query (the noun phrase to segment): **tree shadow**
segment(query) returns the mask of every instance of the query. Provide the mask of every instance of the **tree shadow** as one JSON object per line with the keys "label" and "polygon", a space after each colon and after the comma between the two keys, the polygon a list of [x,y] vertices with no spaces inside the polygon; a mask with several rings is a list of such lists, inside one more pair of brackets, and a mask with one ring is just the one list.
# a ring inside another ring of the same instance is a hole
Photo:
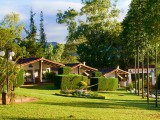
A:
{"label": "tree shadow", "polygon": [[130,109],[128,108],[134,109],[138,108],[146,110],[156,110],[160,111],[158,108],[155,108],[155,103],[154,105],[153,101],[149,104],[143,100],[144,101],[134,100],[128,100],[112,99],[108,99],[104,100],[100,100],[97,102],[98,101],[92,102],[94,101],[90,102],[81,102],[73,101],[69,103],[65,103],[51,102],[41,102],[36,104],[54,105],[63,106],[77,107],[92,108],[106,108],[121,109]]}
{"label": "tree shadow", "polygon": [[19,117],[15,117],[3,116],[3,119],[18,120],[94,120],[92,119],[76,119],[76,117],[72,115],[68,115],[70,116],[63,117],[49,118],[31,118]]}
{"label": "tree shadow", "polygon": [[21,86],[21,88],[29,89],[33,89],[44,90],[57,90],[57,89],[54,85],[53,83],[43,83],[39,84],[35,84],[25,85]]}

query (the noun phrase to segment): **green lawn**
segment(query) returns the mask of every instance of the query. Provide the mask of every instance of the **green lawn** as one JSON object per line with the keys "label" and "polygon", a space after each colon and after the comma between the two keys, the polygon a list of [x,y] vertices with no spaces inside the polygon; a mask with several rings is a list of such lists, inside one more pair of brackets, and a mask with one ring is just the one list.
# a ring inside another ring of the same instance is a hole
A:
{"label": "green lawn", "polygon": [[121,90],[120,90],[113,92],[107,92],[99,93],[106,96],[106,100],[98,99],[77,98],[69,97],[55,96],[54,93],[59,92],[58,90],[54,90],[54,87],[51,85],[43,85],[39,86],[33,86],[26,88],[17,88],[15,93],[19,96],[27,96],[31,97],[38,98],[38,100],[34,102],[22,103],[10,105],[0,105],[0,119],[10,119],[15,120],[13,119],[30,120],[34,119],[47,120],[66,120],[70,119],[75,120],[83,120],[91,119],[97,120],[101,119],[102,120],[159,120],[160,118],[160,111],[159,109],[160,107],[156,109],[154,106],[153,99],[150,104],[146,104],[146,99],[141,99],[141,97],[135,95],[125,91]]}

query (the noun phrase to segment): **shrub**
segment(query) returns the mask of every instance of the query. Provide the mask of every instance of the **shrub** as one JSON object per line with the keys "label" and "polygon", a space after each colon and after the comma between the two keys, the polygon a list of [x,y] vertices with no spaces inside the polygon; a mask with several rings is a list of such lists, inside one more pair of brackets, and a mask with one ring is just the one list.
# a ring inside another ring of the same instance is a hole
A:
{"label": "shrub", "polygon": [[104,78],[102,77],[98,79],[98,91],[112,91],[117,89],[118,87],[118,79],[116,78]]}
{"label": "shrub", "polygon": [[62,89],[63,90],[68,90],[79,89],[78,83],[82,81],[87,82],[88,80],[87,76],[77,75],[57,75],[59,76],[55,76],[54,82],[55,86]]}
{"label": "shrub", "polygon": [[62,74],[66,75],[71,73],[71,67],[65,67],[67,66],[58,68],[58,74]]}
{"label": "shrub", "polygon": [[80,87],[78,88],[84,87],[84,89],[87,85],[88,84],[84,81],[80,81],[77,85]]}
{"label": "shrub", "polygon": [[16,82],[14,86],[17,87],[19,87],[24,84],[24,75],[23,77],[24,73],[24,70],[22,68],[18,73],[16,77]]}
{"label": "shrub", "polygon": [[101,77],[102,76],[102,72],[93,72],[92,75],[92,77]]}
{"label": "shrub", "polygon": [[47,72],[44,74],[47,81],[53,82],[54,80],[54,76],[57,74],[53,72]]}

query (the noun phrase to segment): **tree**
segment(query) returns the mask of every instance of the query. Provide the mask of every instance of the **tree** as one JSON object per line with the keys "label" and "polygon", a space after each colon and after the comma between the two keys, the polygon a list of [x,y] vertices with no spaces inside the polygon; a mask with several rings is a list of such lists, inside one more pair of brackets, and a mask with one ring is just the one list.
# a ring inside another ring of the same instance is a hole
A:
{"label": "tree", "polygon": [[145,13],[146,9],[146,3],[145,1],[133,0],[130,5],[130,8],[125,18],[122,23],[123,29],[123,30],[121,34],[121,38],[123,46],[122,55],[123,55],[121,59],[123,61],[121,62],[125,67],[130,66],[134,64],[133,62],[134,60],[135,52],[137,49],[139,47],[141,51],[144,49],[148,42],[148,36],[145,31],[144,26],[144,22],[146,15]]}
{"label": "tree", "polygon": [[11,47],[9,48],[12,49],[15,53],[15,57],[13,58],[16,58],[22,55],[21,52],[22,49],[21,48],[19,45],[20,44],[22,39],[21,35],[23,31],[24,23],[20,23],[20,19],[19,14],[13,13],[13,12],[11,13],[6,15],[2,21],[0,25],[3,28],[7,30],[7,29],[10,30],[10,31],[12,35],[12,37],[7,38],[7,35],[6,36],[7,39],[6,42],[9,46],[9,43]]}
{"label": "tree", "polygon": [[64,52],[62,54],[61,59],[62,57],[61,62],[64,63],[77,63],[78,61],[77,46],[79,44],[77,44],[73,42],[67,42],[64,47]]}
{"label": "tree", "polygon": [[44,27],[43,20],[44,22],[43,16],[43,12],[41,10],[40,17],[40,42],[39,40],[40,44],[45,51],[47,40],[46,39],[46,35],[44,31]]}
{"label": "tree", "polygon": [[21,35],[23,31],[24,23],[20,23],[20,19],[19,14],[17,14],[13,12],[11,13],[6,15],[2,21],[1,23],[1,27],[8,29],[11,29],[13,33],[14,37],[14,41],[18,43],[19,43],[22,38],[21,39]]}
{"label": "tree", "polygon": [[37,42],[37,29],[35,25],[34,20],[35,13],[33,13],[32,9],[30,12],[30,22],[29,31],[24,28],[26,32],[27,36],[26,35],[26,39],[23,40],[21,44],[21,47],[25,47],[27,52],[29,53],[29,57],[42,57],[44,55],[44,51],[42,47],[43,46],[40,46]]}
{"label": "tree", "polygon": [[54,58],[53,53],[53,45],[50,43],[46,49],[46,53],[45,51],[46,55],[46,58],[52,60],[53,60],[53,56]]}
{"label": "tree", "polygon": [[[160,58],[160,56],[158,56],[159,46],[158,47],[160,38],[159,35],[160,37],[160,2],[157,0],[151,0],[147,1],[146,9],[147,13],[147,15],[145,21],[145,26],[146,30],[145,28],[146,32],[151,36],[149,38],[153,41],[149,43],[154,45],[151,45],[154,47],[155,55],[155,70],[156,86],[155,84],[156,88],[156,107],[158,107],[158,92],[159,84],[158,86],[159,82],[159,77],[157,74],[158,72],[156,71],[158,71],[157,67],[158,69],[158,64],[157,59]],[[158,76],[158,80],[157,77],[157,75]]]}
{"label": "tree", "polygon": [[[63,24],[61,23],[66,23],[68,26],[69,35],[68,36],[67,42],[75,42],[79,44],[77,48],[77,52],[79,56],[79,61],[83,62],[84,60],[89,65],[90,65],[94,67],[105,67],[103,66],[112,67],[118,65],[118,55],[119,47],[118,42],[119,42],[118,38],[121,31],[121,26],[119,22],[117,21],[117,17],[120,11],[117,9],[115,3],[113,4],[108,0],[100,0],[102,1],[94,0],[82,0],[83,7],[82,7],[80,12],[74,11],[76,10],[70,9],[68,10],[63,13],[59,12],[57,15],[58,19],[58,23]],[[80,18],[77,23],[76,18],[76,17],[80,16],[86,16],[85,20],[81,19]],[[108,54],[108,50],[111,49],[112,47],[112,52],[116,54]],[[113,61],[116,60],[116,63],[113,64],[107,61]]]}
{"label": "tree", "polygon": [[64,44],[58,44],[54,47],[53,54],[53,61],[57,62],[61,62],[62,54],[64,51]]}

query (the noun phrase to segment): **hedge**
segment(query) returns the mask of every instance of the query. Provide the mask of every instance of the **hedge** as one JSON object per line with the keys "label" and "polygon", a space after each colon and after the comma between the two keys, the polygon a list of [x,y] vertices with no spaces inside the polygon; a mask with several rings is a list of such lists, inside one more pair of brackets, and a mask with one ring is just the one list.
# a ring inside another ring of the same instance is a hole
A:
{"label": "hedge", "polygon": [[71,67],[70,67],[64,66],[66,67],[59,67],[58,70],[58,74],[63,75],[61,74],[67,75],[71,73]]}
{"label": "hedge", "polygon": [[118,79],[116,78],[100,78],[98,81],[98,91],[112,91],[117,89],[118,87]]}
{"label": "hedge", "polygon": [[87,83],[88,79],[87,76],[77,75],[57,75],[56,77],[55,75],[54,84],[55,86],[60,89],[65,90],[70,90],[79,89],[79,84],[82,80],[83,81]]}
{"label": "hedge", "polygon": [[[91,86],[93,85],[96,85],[90,88],[92,89],[91,90],[97,91],[95,90],[102,91],[112,91],[117,89],[118,87],[118,79],[116,78],[110,78],[98,77],[94,77],[96,78],[91,78]],[[97,85],[94,84],[99,84]]]}
{"label": "hedge", "polygon": [[101,77],[102,76],[102,72],[93,72],[92,75],[92,77]]}

